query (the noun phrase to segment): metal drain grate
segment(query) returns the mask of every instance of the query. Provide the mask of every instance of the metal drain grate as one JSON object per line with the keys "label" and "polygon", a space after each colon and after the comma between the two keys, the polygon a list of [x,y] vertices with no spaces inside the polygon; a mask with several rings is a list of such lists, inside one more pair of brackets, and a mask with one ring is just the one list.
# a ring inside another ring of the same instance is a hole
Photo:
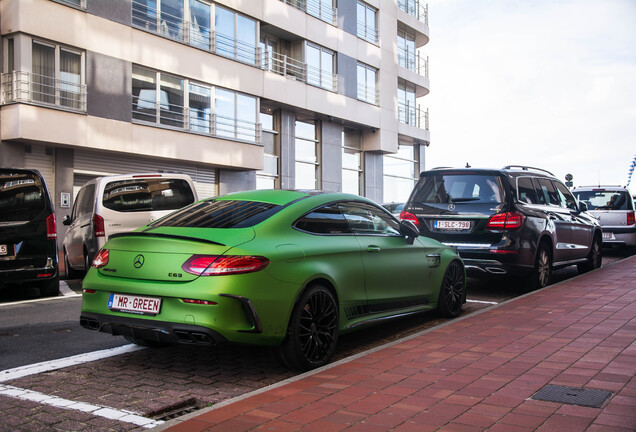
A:
{"label": "metal drain grate", "polygon": [[531,399],[545,401],[569,404],[581,406],[600,408],[605,401],[612,395],[612,392],[601,390],[591,389],[575,388],[553,385],[548,385],[543,388],[533,395]]}
{"label": "metal drain grate", "polygon": [[165,421],[182,416],[200,409],[204,408],[207,404],[201,404],[194,398],[190,398],[179,402],[145,414],[145,416],[156,420],[161,420]]}

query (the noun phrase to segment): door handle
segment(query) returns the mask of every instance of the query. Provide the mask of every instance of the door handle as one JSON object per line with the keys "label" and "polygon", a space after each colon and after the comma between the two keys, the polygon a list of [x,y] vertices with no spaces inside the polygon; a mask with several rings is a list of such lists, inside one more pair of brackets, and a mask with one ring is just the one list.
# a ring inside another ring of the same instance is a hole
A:
{"label": "door handle", "polygon": [[367,248],[367,252],[372,253],[377,253],[381,251],[381,248],[378,246],[373,245],[369,245]]}

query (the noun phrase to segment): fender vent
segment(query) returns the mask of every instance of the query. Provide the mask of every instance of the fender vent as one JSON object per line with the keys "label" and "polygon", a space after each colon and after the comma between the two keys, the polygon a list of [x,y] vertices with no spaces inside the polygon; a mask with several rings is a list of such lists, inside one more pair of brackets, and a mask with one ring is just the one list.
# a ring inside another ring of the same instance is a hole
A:
{"label": "fender vent", "polygon": [[582,406],[599,408],[612,394],[612,392],[601,390],[591,389],[575,388],[553,385],[547,385],[532,396],[531,399],[544,401],[561,403]]}

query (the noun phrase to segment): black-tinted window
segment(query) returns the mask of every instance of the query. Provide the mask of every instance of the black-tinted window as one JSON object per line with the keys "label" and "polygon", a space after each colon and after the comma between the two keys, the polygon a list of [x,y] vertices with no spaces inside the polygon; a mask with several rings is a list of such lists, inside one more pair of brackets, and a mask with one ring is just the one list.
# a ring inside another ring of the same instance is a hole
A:
{"label": "black-tinted window", "polygon": [[536,179],[538,185],[537,194],[540,204],[548,204],[553,205],[560,206],[560,200],[552,182],[548,179],[540,178]]}
{"label": "black-tinted window", "polygon": [[539,203],[533,183],[531,177],[520,177],[517,182],[518,188],[518,200],[530,204],[537,204]]}
{"label": "black-tinted window", "polygon": [[32,220],[45,209],[46,204],[45,197],[45,191],[41,179],[37,176],[30,173],[18,173],[7,171],[0,171],[0,224],[23,223]]}
{"label": "black-tinted window", "polygon": [[381,210],[371,205],[363,203],[345,203],[341,205],[344,215],[352,230],[356,234],[381,235],[391,235],[400,236],[399,225],[392,217]]}
{"label": "black-tinted window", "polygon": [[556,186],[562,206],[573,210],[577,209],[576,201],[571,193],[566,186],[559,182],[555,181]]}
{"label": "black-tinted window", "polygon": [[474,173],[472,174],[456,173],[448,173],[446,174],[433,174],[424,176],[418,184],[411,204],[452,203],[472,202],[489,203],[500,203],[504,201],[503,193],[503,189],[500,178],[494,175]]}
{"label": "black-tinted window", "polygon": [[154,210],[173,210],[181,208],[193,202],[194,198],[193,192],[188,182],[181,179],[151,178],[133,179],[110,182],[104,187],[103,206],[109,209],[121,212],[149,211]]}
{"label": "black-tinted window", "polygon": [[344,216],[336,205],[328,205],[314,210],[301,218],[294,224],[295,228],[312,233],[319,234],[347,234],[352,232]]}
{"label": "black-tinted window", "polygon": [[265,220],[280,210],[282,206],[268,203],[248,201],[220,200],[207,200],[202,202],[196,203],[175,212],[151,224],[152,228],[161,227],[185,227],[208,228],[241,228],[253,226]]}

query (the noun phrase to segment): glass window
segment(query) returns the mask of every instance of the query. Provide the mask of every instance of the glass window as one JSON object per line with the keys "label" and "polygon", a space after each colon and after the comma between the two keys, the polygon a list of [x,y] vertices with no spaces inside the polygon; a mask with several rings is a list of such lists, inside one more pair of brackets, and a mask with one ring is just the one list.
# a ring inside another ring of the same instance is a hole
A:
{"label": "glass window", "polygon": [[384,202],[404,202],[409,196],[417,180],[418,170],[418,160],[417,156],[418,149],[416,146],[404,145],[400,145],[396,154],[388,154],[383,157],[383,172]]}
{"label": "glass window", "polygon": [[136,179],[116,181],[107,183],[104,189],[102,200],[104,207],[114,211],[123,212],[170,210],[178,209],[194,202],[194,196],[191,188],[187,181],[179,179],[151,178],[153,179]]}
{"label": "glass window", "polygon": [[381,235],[400,236],[399,225],[392,217],[385,212],[371,205],[364,203],[346,203],[341,205],[343,213],[353,232],[357,235]]}
{"label": "glass window", "polygon": [[144,28],[148,30],[155,31],[157,30],[157,14],[158,10],[157,5],[157,0],[134,0],[132,3],[132,22],[134,26]]}
{"label": "glass window", "polygon": [[[31,70],[32,74],[31,93],[32,100],[77,109],[85,109],[84,93],[82,82],[82,53],[73,51],[59,46],[33,41],[32,46],[32,61]],[[13,56],[9,58],[9,68],[13,68]],[[9,49],[12,50],[12,44],[9,44]]]}
{"label": "glass window", "polygon": [[419,183],[414,196],[413,201],[417,203],[426,204],[438,203],[445,204],[451,203],[458,204],[464,203],[499,204],[504,201],[503,190],[500,178],[497,176],[484,174],[437,174],[433,173],[425,176],[423,181]]}
{"label": "glass window", "polygon": [[198,0],[190,0],[190,13],[191,17],[190,30],[190,44],[205,49],[210,49],[211,35],[211,7],[209,3]]}
{"label": "glass window", "polygon": [[532,181],[531,177],[520,177],[517,182],[517,186],[518,200],[530,204],[538,204],[538,200],[536,194],[535,188]]}
{"label": "glass window", "polygon": [[575,191],[574,194],[579,201],[585,202],[589,210],[634,210],[632,207],[632,200],[626,191],[614,190],[607,190],[600,188],[587,191]]}
{"label": "glass window", "polygon": [[190,129],[191,130],[199,132],[210,133],[211,109],[211,88],[209,87],[196,84],[190,84],[189,89]]}
{"label": "glass window", "polygon": [[316,86],[330,90],[334,90],[334,53],[330,50],[307,43],[306,45],[307,83]]}
{"label": "glass window", "polygon": [[153,228],[160,227],[182,227],[205,228],[240,228],[251,227],[267,219],[285,206],[268,203],[249,201],[225,200],[217,200],[211,199],[195,203],[171,214],[151,224]]}
{"label": "glass window", "polygon": [[415,61],[416,56],[415,45],[415,36],[403,31],[398,30],[397,38],[398,58],[398,65],[410,70],[415,71],[416,62]]}
{"label": "glass window", "polygon": [[551,180],[540,178],[536,179],[538,184],[537,196],[538,196],[539,203],[560,206],[560,201],[557,193]]}
{"label": "glass window", "polygon": [[183,79],[182,79],[162,73],[160,75],[160,123],[163,124],[178,127],[183,127],[184,123],[183,110],[184,102]]}
{"label": "glass window", "polygon": [[216,135],[230,137],[255,142],[257,137],[256,134],[257,110],[257,98],[225,89],[217,88],[215,92]]}
{"label": "glass window", "polygon": [[255,51],[256,43],[256,21],[241,15],[237,14],[237,59],[250,64],[256,64],[256,49]]}
{"label": "glass window", "polygon": [[54,104],[55,102],[55,47],[42,44],[34,41],[32,45],[32,96],[33,100]]}
{"label": "glass window", "polygon": [[376,9],[358,0],[357,7],[357,36],[360,38],[368,41],[374,43],[378,40],[376,28]]}
{"label": "glass window", "polygon": [[577,210],[577,206],[576,201],[571,193],[566,186],[556,180],[554,183],[556,187],[562,207],[568,208],[572,210]]}
{"label": "glass window", "polygon": [[333,23],[334,19],[334,0],[306,0],[306,12],[311,15],[319,19],[329,23]]}
{"label": "glass window", "polygon": [[151,122],[156,122],[156,72],[133,65],[132,78],[133,119]]}
{"label": "glass window", "polygon": [[235,93],[228,90],[217,88],[215,91],[215,108],[216,126],[215,131],[218,136],[235,137]]}
{"label": "glass window", "polygon": [[416,124],[416,92],[415,85],[401,81],[398,84],[398,120],[399,122],[415,126]]}
{"label": "glass window", "polygon": [[61,48],[60,53],[60,104],[69,107],[79,109],[81,102],[81,54],[75,53]]}
{"label": "glass window", "polygon": [[252,19],[216,5],[215,10],[216,53],[222,55],[252,64],[256,64],[256,46],[257,42],[256,25],[256,21]]}
{"label": "glass window", "polygon": [[238,93],[236,94],[237,102],[236,101],[237,108],[236,119],[237,117],[237,129],[236,138],[253,142],[257,141],[256,140],[257,106],[257,102],[256,98],[245,94]]}
{"label": "glass window", "polygon": [[30,173],[18,173],[3,169],[0,173],[0,224],[7,225],[20,223],[21,224],[32,220],[42,212],[45,208],[45,192],[40,178]]}
{"label": "glass window", "polygon": [[298,220],[293,226],[297,229],[311,233],[318,234],[350,234],[351,230],[344,216],[336,205],[328,205],[314,210],[309,213]]}
{"label": "glass window", "polygon": [[376,77],[377,69],[361,63],[357,63],[357,87],[358,91],[357,95],[358,99],[370,103],[375,104],[377,103],[376,94]]}
{"label": "glass window", "polygon": [[318,143],[316,139],[316,126],[312,123],[297,121],[295,128],[296,132],[295,147],[295,156],[296,160],[295,167],[296,172],[295,181],[295,187],[299,189],[318,189],[318,178],[317,174],[318,166]]}
{"label": "glass window", "polygon": [[356,130],[344,130],[342,133],[342,184],[341,188],[342,192],[361,195],[362,183],[362,154],[360,136],[360,132]]}

